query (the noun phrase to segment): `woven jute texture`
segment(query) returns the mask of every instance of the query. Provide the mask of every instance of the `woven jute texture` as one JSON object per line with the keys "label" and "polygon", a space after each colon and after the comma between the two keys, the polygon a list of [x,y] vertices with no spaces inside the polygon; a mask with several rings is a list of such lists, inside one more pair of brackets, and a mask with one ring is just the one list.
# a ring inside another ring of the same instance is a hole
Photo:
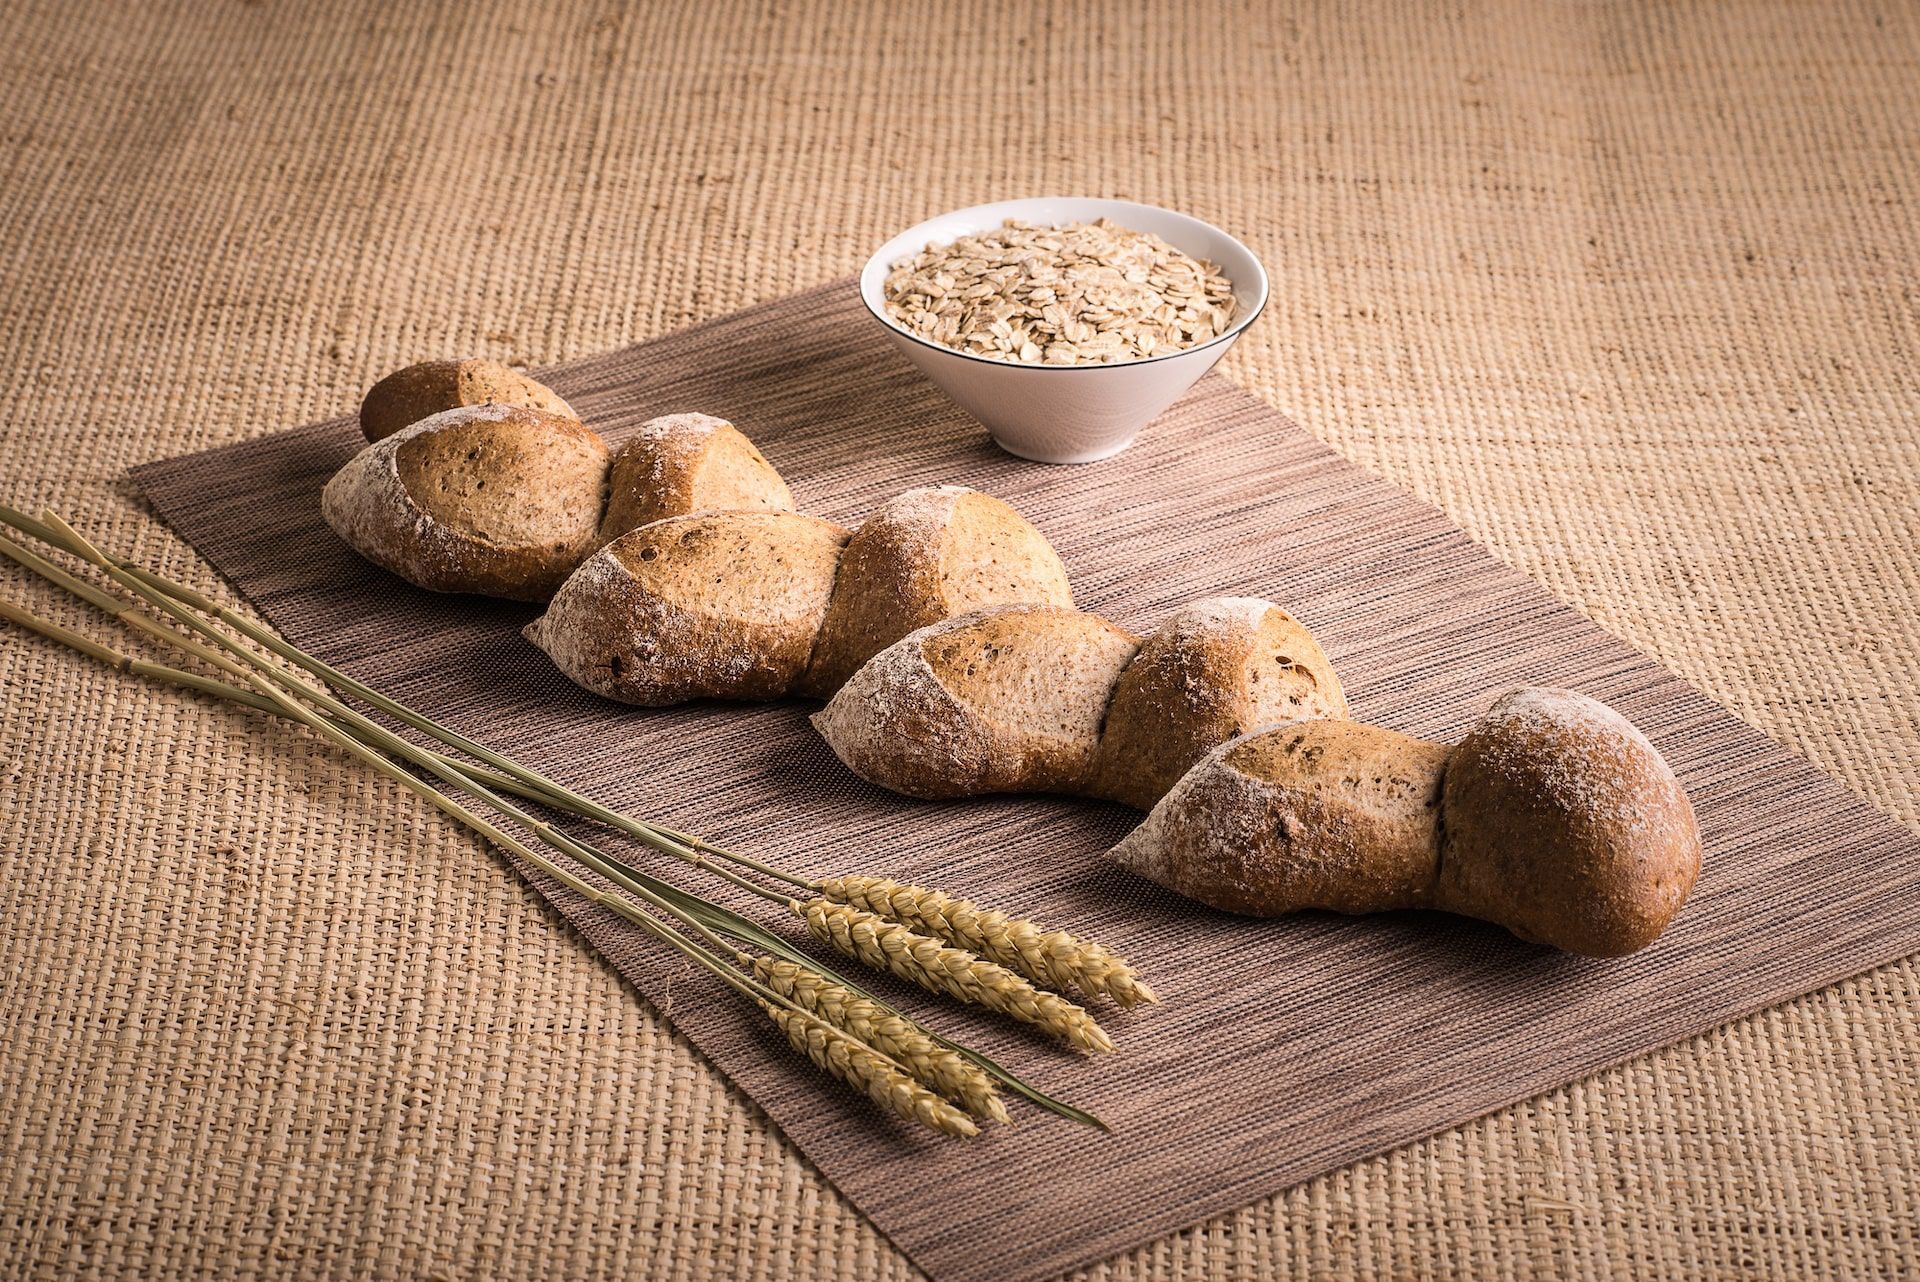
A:
{"label": "woven jute texture", "polygon": [[[1022,1075],[1065,1091],[1112,1127],[1107,1135],[1044,1117],[960,1146],[887,1122],[860,1096],[830,1093],[749,1006],[713,1000],[714,981],[632,924],[539,876],[535,882],[644,995],[671,1009],[669,1018],[757,1101],[838,1189],[936,1282],[1037,1282],[1338,1167],[1920,948],[1920,841],[1474,544],[1439,512],[1345,459],[1224,378],[1208,377],[1122,456],[1098,467],[1058,468],[1012,459],[880,339],[848,280],[542,374],[617,449],[649,418],[699,406],[751,428],[765,453],[797,480],[800,506],[847,525],[902,486],[965,479],[1007,499],[1053,536],[1083,606],[1147,630],[1179,605],[1226,592],[1281,600],[1318,634],[1361,720],[1449,741],[1515,685],[1571,687],[1600,697],[1645,730],[1694,800],[1704,869],[1681,917],[1655,945],[1627,959],[1582,960],[1438,913],[1357,922],[1321,914],[1265,923],[1215,912],[1106,865],[1099,855],[1140,818],[1123,808],[1047,798],[932,805],[888,794],[853,777],[812,731],[802,702],[625,709],[574,687],[519,632],[535,608],[422,592],[356,556],[320,518],[324,481],[365,443],[346,418],[133,469],[158,514],[294,642],[430,715],[619,807],[775,856],[812,877],[859,870],[947,888],[1087,933],[1145,965],[1165,1008],[1107,1016],[1122,1053],[1095,1066],[994,1019],[936,1011],[938,1022]],[[754,895],[700,879],[740,911],[768,916]],[[1019,1247],[982,1253],[976,1223]],[[891,1000],[918,1008],[923,996],[902,984]],[[786,817],[794,832],[767,834],[768,816]]]}
{"label": "woven jute texture", "polygon": [[[1088,191],[1183,207],[1243,234],[1281,286],[1225,370],[1347,455],[1437,503],[1493,550],[1911,828],[1920,824],[1920,638],[1909,620],[1920,585],[1920,445],[1913,370],[1920,22],[1903,6],[1342,6],[1336,9],[978,5],[963,9],[551,6],[7,4],[0,84],[0,372],[11,413],[0,435],[0,483],[16,505],[55,503],[110,543],[215,593],[218,578],[132,499],[126,466],[342,412],[377,374],[423,355],[471,351],[542,364],[609,349],[846,274],[881,237],[932,211],[1011,194]],[[19,1276],[908,1276],[908,1264],[496,858],[385,784],[254,719],[133,684],[10,633],[0,636],[0,1146],[0,1267]],[[1911,1172],[1920,1166],[1920,970],[1908,959],[1223,1216],[1102,1265],[1109,1276],[1896,1275],[1920,1248]],[[82,619],[8,570],[3,591],[75,623]]]}

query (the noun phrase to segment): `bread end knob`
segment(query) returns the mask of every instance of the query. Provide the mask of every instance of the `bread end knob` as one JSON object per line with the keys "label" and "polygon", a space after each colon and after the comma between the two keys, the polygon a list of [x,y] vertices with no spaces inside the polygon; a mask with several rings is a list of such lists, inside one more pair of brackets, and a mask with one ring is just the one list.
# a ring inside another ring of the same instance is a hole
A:
{"label": "bread end knob", "polygon": [[1617,956],[1643,948],[1665,930],[1699,875],[1701,848],[1694,811],[1671,769],[1640,731],[1607,705],[1571,690],[1522,687],[1501,699],[1452,752],[1447,767],[1443,804],[1444,839],[1435,896],[1436,906],[1495,920],[1525,939],[1592,956]]}

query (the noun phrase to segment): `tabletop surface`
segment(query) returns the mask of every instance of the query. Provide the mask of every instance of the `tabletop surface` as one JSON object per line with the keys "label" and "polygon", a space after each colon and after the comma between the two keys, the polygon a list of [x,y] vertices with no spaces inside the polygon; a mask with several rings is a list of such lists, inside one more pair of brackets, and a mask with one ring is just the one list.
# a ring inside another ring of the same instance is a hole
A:
{"label": "tabletop surface", "polygon": [[[0,433],[0,499],[56,506],[106,543],[216,592],[218,579],[135,500],[126,467],[348,411],[374,377],[419,357],[473,353],[537,365],[580,358],[848,274],[881,239],[933,212],[1012,195],[1070,191],[1182,208],[1239,234],[1274,276],[1274,302],[1222,368],[1344,454],[1441,506],[1483,543],[1909,828],[1920,828],[1919,429],[1916,395],[1920,18],[1898,7],[1527,5],[1457,10],[1402,3],[1334,7],[967,5],[934,22],[890,7],[564,5],[13,4],[0,92],[0,375],[14,418]],[[391,787],[280,729],[100,669],[0,631],[0,1029],[0,1252],[27,1276],[619,1276],[911,1276],[910,1267],[709,1066],[489,854]],[[1605,1277],[1628,1271],[1816,1276],[1893,1272],[1920,1249],[1920,970],[1910,958],[1208,1222],[1102,1266],[1115,1278],[1326,1274]],[[84,622],[7,567],[0,594]]]}

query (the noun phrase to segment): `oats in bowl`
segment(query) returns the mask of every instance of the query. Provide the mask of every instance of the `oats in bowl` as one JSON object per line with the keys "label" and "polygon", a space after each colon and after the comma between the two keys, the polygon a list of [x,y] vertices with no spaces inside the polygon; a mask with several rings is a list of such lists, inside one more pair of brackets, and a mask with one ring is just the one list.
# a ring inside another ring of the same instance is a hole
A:
{"label": "oats in bowl", "polygon": [[1236,312],[1231,282],[1212,264],[1194,259],[1155,236],[1102,219],[1047,227],[1009,219],[998,229],[965,236],[896,262],[884,280],[885,307],[893,319],[919,337],[977,357],[1028,364],[1081,365],[1119,363],[1178,352],[1210,341],[1226,331]]}

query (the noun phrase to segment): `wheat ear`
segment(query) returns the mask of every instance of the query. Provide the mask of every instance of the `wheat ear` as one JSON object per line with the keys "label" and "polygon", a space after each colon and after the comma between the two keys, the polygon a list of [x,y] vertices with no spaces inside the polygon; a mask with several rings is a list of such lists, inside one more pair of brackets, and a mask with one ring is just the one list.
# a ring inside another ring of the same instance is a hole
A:
{"label": "wheat ear", "polygon": [[932,1092],[880,1054],[814,1016],[762,1001],[758,1003],[785,1033],[793,1047],[835,1077],[859,1089],[884,1110],[952,1136],[971,1137],[979,1133],[973,1118]]}
{"label": "wheat ear", "polygon": [[1005,1123],[1009,1115],[989,1075],[953,1050],[939,1043],[922,1029],[874,1001],[793,962],[762,956],[752,959],[754,977],[779,994],[895,1061],[917,1080],[980,1118]]}
{"label": "wheat ear", "polygon": [[999,965],[861,909],[817,897],[804,903],[792,902],[791,909],[805,919],[814,936],[841,952],[874,968],[886,970],[930,990],[988,1008],[1037,1027],[1085,1052],[1113,1050],[1113,1041],[1086,1010],[1055,994],[1037,989],[1027,979]]}
{"label": "wheat ear", "polygon": [[821,896],[882,916],[1015,971],[1040,984],[1060,989],[1075,988],[1090,995],[1104,995],[1123,1008],[1158,1002],[1159,998],[1126,960],[1098,943],[1081,940],[1066,931],[1047,931],[1031,921],[996,910],[983,910],[969,900],[887,878],[863,875],[828,878],[816,884]]}

